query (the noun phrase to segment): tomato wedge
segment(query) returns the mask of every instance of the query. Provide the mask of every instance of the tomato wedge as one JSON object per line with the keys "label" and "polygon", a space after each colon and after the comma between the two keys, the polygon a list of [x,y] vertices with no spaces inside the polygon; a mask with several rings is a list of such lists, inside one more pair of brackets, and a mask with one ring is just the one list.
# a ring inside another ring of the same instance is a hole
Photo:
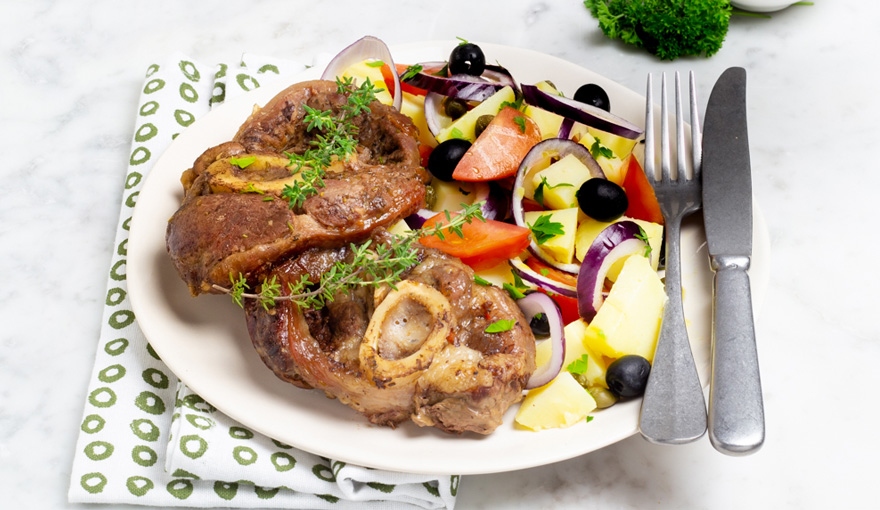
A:
{"label": "tomato wedge", "polygon": [[536,272],[546,277],[561,283],[574,287],[577,285],[577,279],[576,275],[559,270],[543,262],[536,257],[532,256],[525,260],[526,265]]}
{"label": "tomato wedge", "polygon": [[559,308],[560,314],[562,316],[563,324],[567,325],[572,322],[579,319],[580,317],[578,306],[577,298],[563,295],[547,291],[547,290],[539,288],[538,290],[550,296],[552,300],[556,303]]}
{"label": "tomato wedge", "polygon": [[[392,95],[394,94],[394,79],[389,65],[384,63],[381,69],[382,75],[387,88]],[[418,88],[401,81],[401,91],[416,95],[425,96],[428,92],[424,89]],[[403,75],[409,67],[409,65],[403,64],[395,64],[395,67],[399,75]]]}
{"label": "tomato wedge", "polygon": [[542,140],[540,130],[535,122],[519,110],[511,107],[504,107],[496,115],[461,159],[453,172],[453,179],[461,181],[488,181],[506,178],[515,175],[521,161],[533,146]]}
{"label": "tomato wedge", "polygon": [[628,199],[628,208],[625,213],[626,217],[663,224],[664,220],[654,191],[637,159],[630,154],[626,163],[626,172],[622,186]]}
{"label": "tomato wedge", "polygon": [[[499,221],[475,219],[462,226],[462,236],[448,230],[443,230],[443,239],[435,235],[423,236],[419,240],[423,245],[440,250],[450,255],[457,257],[476,270],[488,269],[523,252],[529,246],[530,229]],[[439,213],[424,223],[423,228],[431,228],[437,225],[447,224],[445,213]],[[451,214],[452,218],[458,214]]]}

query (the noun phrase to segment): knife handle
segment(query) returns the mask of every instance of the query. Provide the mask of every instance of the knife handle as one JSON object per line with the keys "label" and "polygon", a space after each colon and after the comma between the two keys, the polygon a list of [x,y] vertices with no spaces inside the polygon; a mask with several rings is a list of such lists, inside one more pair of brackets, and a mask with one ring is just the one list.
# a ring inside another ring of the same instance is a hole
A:
{"label": "knife handle", "polygon": [[712,351],[712,370],[708,410],[708,434],[711,442],[718,451],[730,455],[745,455],[756,452],[763,444],[765,434],[763,402],[757,354],[749,275],[749,257],[713,257],[710,261],[715,272],[714,283]]}

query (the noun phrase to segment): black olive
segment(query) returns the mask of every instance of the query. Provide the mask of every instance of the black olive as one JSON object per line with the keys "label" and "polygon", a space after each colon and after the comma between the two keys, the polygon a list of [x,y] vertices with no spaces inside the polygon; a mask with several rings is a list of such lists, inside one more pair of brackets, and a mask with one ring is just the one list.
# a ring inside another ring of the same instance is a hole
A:
{"label": "black olive", "polygon": [[475,131],[475,138],[480,136],[485,129],[494,118],[494,115],[486,114],[482,115],[476,119],[474,131]]}
{"label": "black olive", "polygon": [[453,119],[457,119],[464,115],[468,110],[468,106],[464,101],[457,99],[449,98],[444,101],[444,113]]}
{"label": "black olive", "polygon": [[470,148],[471,144],[468,140],[453,138],[441,143],[431,151],[428,159],[427,166],[428,170],[437,178],[444,181],[452,181],[452,175],[455,168],[467,150]]}
{"label": "black olive", "polygon": [[478,45],[471,43],[462,43],[454,48],[449,56],[448,68],[450,75],[461,74],[466,74],[476,76],[480,76],[485,69],[485,57],[482,50]]}
{"label": "black olive", "polygon": [[600,178],[591,178],[584,182],[576,193],[576,197],[580,208],[586,215],[598,221],[611,222],[622,216],[628,208],[628,199],[622,187],[611,181]]}
{"label": "black olive", "polygon": [[573,97],[574,100],[597,107],[610,112],[610,100],[604,89],[598,85],[590,83],[591,84],[585,84],[578,88]]}
{"label": "black olive", "polygon": [[644,357],[637,355],[624,355],[611,363],[607,368],[606,375],[606,382],[609,389],[612,393],[622,398],[629,398],[643,395],[651,368],[650,364]]}
{"label": "black olive", "polygon": [[538,339],[548,338],[550,335],[550,327],[548,318],[545,313],[539,313],[531,318],[529,325],[535,337]]}

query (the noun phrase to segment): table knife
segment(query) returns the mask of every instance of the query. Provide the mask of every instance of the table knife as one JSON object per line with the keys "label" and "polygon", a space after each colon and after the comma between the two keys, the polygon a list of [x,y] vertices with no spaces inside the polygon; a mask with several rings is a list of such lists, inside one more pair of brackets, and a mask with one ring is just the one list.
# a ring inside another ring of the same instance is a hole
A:
{"label": "table knife", "polygon": [[708,433],[711,443],[718,451],[730,455],[745,455],[757,451],[764,442],[764,412],[753,315],[749,269],[752,247],[752,203],[751,172],[747,126],[746,71],[742,68],[734,67],[724,71],[714,86],[707,104],[703,134],[702,170],[703,194],[703,215],[711,268],[714,272],[712,318],[712,357],[708,412]]}

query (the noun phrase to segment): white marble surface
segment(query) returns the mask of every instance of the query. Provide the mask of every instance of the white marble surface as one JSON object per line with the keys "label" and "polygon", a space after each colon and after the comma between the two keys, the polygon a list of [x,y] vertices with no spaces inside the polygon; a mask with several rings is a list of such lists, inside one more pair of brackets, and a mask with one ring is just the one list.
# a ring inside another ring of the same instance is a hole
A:
{"label": "white marble surface", "polygon": [[876,76],[880,3],[861,0],[817,1],[813,7],[794,7],[767,19],[735,18],[722,51],[712,58],[662,62],[606,40],[579,0],[356,2],[352,1],[150,2],[15,0],[0,3],[0,122],[3,162],[0,166],[0,279],[5,289],[0,300],[0,484],[4,508],[79,508],[66,502],[70,466],[98,333],[106,279],[139,88],[147,65],[177,50],[203,62],[236,59],[243,51],[307,60],[319,52],[333,52],[367,32],[393,43],[456,37],[527,47],[566,58],[642,92],[646,71],[696,70],[704,102],[713,80],[726,66],[745,66],[749,73],[750,132],[755,192],[769,224],[773,253],[770,286],[757,323],[767,418],[767,440],[763,449],[752,457],[732,458],[715,453],[706,439],[683,447],[656,447],[635,436],[594,453],[553,465],[515,472],[463,478],[457,508],[535,509],[540,508],[875,508],[878,443],[873,437],[878,415],[872,392],[880,381],[875,363],[880,355],[876,289],[880,283],[873,216],[879,179],[872,147],[878,138]]}

